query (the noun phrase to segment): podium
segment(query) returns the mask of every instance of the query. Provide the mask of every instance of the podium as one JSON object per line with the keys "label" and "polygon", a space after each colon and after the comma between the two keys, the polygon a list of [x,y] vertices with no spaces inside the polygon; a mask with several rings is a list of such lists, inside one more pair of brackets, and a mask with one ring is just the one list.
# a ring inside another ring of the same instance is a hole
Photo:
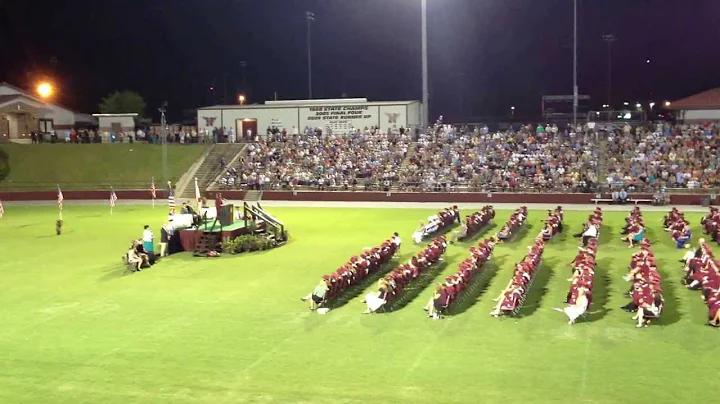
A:
{"label": "podium", "polygon": [[228,226],[234,223],[234,204],[228,204],[222,206],[217,214],[217,218],[221,225],[222,226]]}

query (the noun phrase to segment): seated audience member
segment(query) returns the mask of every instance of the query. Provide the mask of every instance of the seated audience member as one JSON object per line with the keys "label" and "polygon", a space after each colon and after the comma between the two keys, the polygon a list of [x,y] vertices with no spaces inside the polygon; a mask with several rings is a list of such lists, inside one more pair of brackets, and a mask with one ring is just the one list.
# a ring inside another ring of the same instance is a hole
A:
{"label": "seated audience member", "polygon": [[135,251],[135,253],[141,260],[141,268],[145,268],[150,266],[154,264],[154,260],[152,260],[150,255],[144,248],[142,239],[133,240],[131,248]]}
{"label": "seated audience member", "polygon": [[468,228],[467,223],[461,223],[460,229],[454,231],[449,241],[450,244],[454,244],[457,240],[461,240],[467,237],[468,233]]}
{"label": "seated audience member", "polygon": [[419,229],[414,232],[412,236],[413,240],[415,244],[419,244],[423,241],[422,240],[426,233],[426,228],[425,224],[421,220]]}
{"label": "seated audience member", "polygon": [[627,241],[629,244],[628,248],[632,248],[638,243],[645,239],[645,227],[640,224],[635,224],[628,228],[628,232],[626,236],[620,239],[623,241]]}
{"label": "seated audience member", "polygon": [[312,292],[305,296],[300,299],[304,301],[310,300],[310,310],[316,310],[324,300],[326,292],[329,290],[328,283],[326,279],[321,279]]}
{"label": "seated audience member", "polygon": [[597,239],[599,235],[598,227],[594,224],[587,224],[587,228],[582,234],[582,243],[583,247],[587,247],[589,241],[593,239]]}
{"label": "seated audience member", "polygon": [[443,285],[441,284],[436,287],[436,288],[432,296],[427,303],[423,309],[428,312],[427,318],[439,318],[439,314],[442,310],[447,304],[449,297]]}

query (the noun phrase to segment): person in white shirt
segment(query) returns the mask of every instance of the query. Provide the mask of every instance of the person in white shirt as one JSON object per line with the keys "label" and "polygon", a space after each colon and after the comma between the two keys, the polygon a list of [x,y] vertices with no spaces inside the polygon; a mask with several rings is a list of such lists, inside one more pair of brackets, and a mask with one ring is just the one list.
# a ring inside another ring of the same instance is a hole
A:
{"label": "person in white shirt", "polygon": [[142,238],[143,242],[143,247],[147,254],[148,253],[152,253],[154,252],[153,241],[154,237],[153,233],[150,229],[149,225],[145,225]]}
{"label": "person in white shirt", "polygon": [[401,244],[402,241],[401,240],[399,236],[399,233],[395,232],[393,235],[392,240],[391,238],[392,243],[396,245],[396,250],[399,251]]}
{"label": "person in white shirt", "polygon": [[587,246],[590,239],[597,238],[598,236],[598,229],[596,225],[592,224],[591,223],[582,235],[582,239],[583,245],[585,248]]}

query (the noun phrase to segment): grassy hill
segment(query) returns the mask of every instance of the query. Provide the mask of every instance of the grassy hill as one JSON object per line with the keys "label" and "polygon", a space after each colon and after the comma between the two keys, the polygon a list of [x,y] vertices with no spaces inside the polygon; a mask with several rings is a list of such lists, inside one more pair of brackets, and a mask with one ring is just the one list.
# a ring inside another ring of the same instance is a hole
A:
{"label": "grassy hill", "polygon": [[[147,185],[154,175],[157,186],[162,186],[163,171],[162,164],[162,149],[159,145],[136,144],[48,144],[32,145],[4,144],[0,146],[9,156],[10,174],[0,182],[0,189],[51,189],[58,183],[65,189],[93,189],[100,185],[111,185],[118,189],[134,188]],[[174,182],[200,157],[205,149],[201,146],[190,146],[168,145],[168,169],[170,179]]]}

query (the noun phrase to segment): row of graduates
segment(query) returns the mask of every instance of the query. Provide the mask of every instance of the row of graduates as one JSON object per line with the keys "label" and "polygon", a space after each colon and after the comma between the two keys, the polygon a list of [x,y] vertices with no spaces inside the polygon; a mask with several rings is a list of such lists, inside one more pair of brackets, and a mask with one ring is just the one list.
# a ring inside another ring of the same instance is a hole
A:
{"label": "row of graduates", "polygon": [[683,248],[689,243],[692,237],[692,233],[689,221],[685,219],[683,212],[674,207],[673,207],[669,213],[663,218],[663,227],[665,231],[669,232],[672,238],[675,242],[678,249]]}
{"label": "row of graduates", "polygon": [[495,317],[513,315],[520,309],[527,295],[529,289],[541,264],[543,254],[546,242],[541,231],[535,238],[532,244],[528,248],[528,252],[515,266],[513,276],[506,287],[503,290],[498,297],[493,300],[498,303],[490,314]]}
{"label": "row of graduates", "polygon": [[493,206],[489,205],[485,205],[480,211],[477,211],[470,215],[466,216],[465,220],[461,225],[461,227],[458,231],[454,232],[449,241],[451,244],[457,241],[461,241],[469,239],[473,237],[489,224],[491,224],[495,216],[495,212]]}
{"label": "row of graduates", "polygon": [[408,262],[400,265],[379,280],[377,292],[372,292],[367,294],[363,302],[367,307],[363,314],[372,314],[384,308],[386,304],[391,302],[399,296],[407,286],[430,267],[436,265],[441,261],[447,247],[447,239],[443,236],[439,236],[434,239],[422,250]]}
{"label": "row of graduates", "polygon": [[628,249],[629,248],[635,247],[645,239],[646,230],[644,221],[639,207],[635,206],[625,220],[626,224],[621,234],[625,235],[620,239],[629,243]]}
{"label": "row of graduates", "polygon": [[[568,317],[568,323],[572,325],[576,322],[577,318],[585,314],[591,304],[592,299],[598,242],[598,237],[590,237],[583,240],[583,246],[579,247],[579,252],[570,264],[572,271],[572,276],[568,279],[570,286],[565,302],[567,306],[563,308],[557,308],[554,310],[562,312]],[[598,230],[602,224],[602,211],[600,207],[597,207],[587,220],[584,228],[596,227]]]}
{"label": "row of graduates", "polygon": [[553,210],[548,210],[548,217],[545,222],[545,225],[542,231],[543,238],[547,241],[553,238],[558,233],[562,232],[563,228],[563,223],[564,213],[561,206],[559,206]]}
{"label": "row of graduates", "polygon": [[663,289],[661,283],[662,277],[658,271],[657,262],[651,247],[651,243],[647,239],[643,239],[640,243],[640,250],[632,255],[628,273],[624,279],[632,284],[626,296],[631,298],[630,302],[621,308],[626,311],[637,313],[631,318],[637,321],[637,328],[647,327],[653,319],[659,318],[662,313],[665,302],[663,295]]}
{"label": "row of graduates", "polygon": [[708,325],[715,327],[720,327],[720,261],[716,260],[709,245],[708,245],[702,237],[699,241],[699,247],[693,252],[689,251],[681,261],[684,263],[684,277],[683,282],[690,290],[700,290],[702,298],[708,308]]}
{"label": "row of graduates", "polygon": [[469,285],[474,277],[481,273],[492,254],[494,249],[498,242],[497,236],[494,236],[480,241],[477,246],[470,247],[470,257],[466,259],[460,264],[457,272],[446,278],[444,282],[438,285],[434,291],[432,296],[424,307],[428,317],[436,319],[440,319],[447,309],[456,301],[459,296]]}
{"label": "row of graduates", "polygon": [[511,214],[510,218],[507,222],[500,230],[497,235],[498,239],[501,241],[506,241],[512,238],[525,223],[528,216],[528,212],[527,207],[523,205]]}
{"label": "row of graduates", "polygon": [[337,297],[342,293],[353,286],[363,281],[366,277],[371,275],[378,271],[382,266],[390,261],[400,248],[401,242],[398,233],[394,233],[392,237],[386,240],[379,246],[369,249],[358,255],[353,256],[343,265],[331,274],[323,276],[319,283],[311,293],[300,299],[303,301],[310,301],[310,309],[315,310],[325,303]]}
{"label": "row of graduates", "polygon": [[460,212],[458,207],[456,205],[445,208],[437,213],[432,215],[428,219],[427,224],[423,222],[420,222],[420,227],[412,235],[413,242],[416,244],[420,244],[425,237],[430,237],[438,233],[442,233],[454,224],[456,223],[460,224]]}
{"label": "row of graduates", "polygon": [[710,211],[708,215],[704,216],[701,220],[701,223],[704,233],[710,236],[711,240],[720,243],[720,210],[716,207],[710,207]]}

